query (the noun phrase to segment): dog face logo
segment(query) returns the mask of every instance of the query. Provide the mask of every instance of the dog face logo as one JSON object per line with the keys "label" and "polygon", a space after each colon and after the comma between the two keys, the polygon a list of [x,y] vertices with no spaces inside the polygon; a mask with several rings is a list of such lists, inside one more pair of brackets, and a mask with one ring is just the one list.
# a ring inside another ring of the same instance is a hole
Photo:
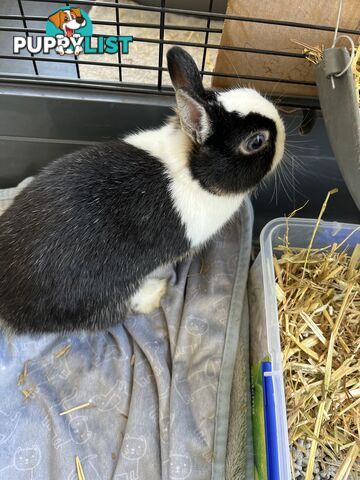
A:
{"label": "dog face logo", "polygon": [[69,54],[73,54],[78,55],[84,51],[84,38],[91,38],[93,31],[91,20],[85,11],[79,8],[68,7],[64,7],[49,15],[46,30],[46,35],[57,38],[57,46],[56,50],[60,55]]}
{"label": "dog face logo", "polygon": [[56,28],[62,30],[62,31],[66,37],[72,37],[75,31],[86,26],[86,20],[80,8],[71,8],[67,10],[59,10],[53,14],[47,19],[54,24]]}

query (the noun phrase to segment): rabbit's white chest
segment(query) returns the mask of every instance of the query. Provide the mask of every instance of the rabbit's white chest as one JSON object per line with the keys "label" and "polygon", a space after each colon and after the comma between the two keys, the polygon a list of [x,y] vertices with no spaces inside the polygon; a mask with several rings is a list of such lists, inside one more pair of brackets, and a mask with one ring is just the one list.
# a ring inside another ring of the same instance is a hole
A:
{"label": "rabbit's white chest", "polygon": [[219,230],[220,230],[239,208],[245,195],[237,195],[225,197],[212,194],[201,188],[198,182],[193,180],[188,172],[185,171],[180,174],[172,178],[171,191],[175,208],[180,215],[183,223],[185,225],[187,236],[193,247],[199,246],[208,240]]}
{"label": "rabbit's white chest", "polygon": [[146,151],[161,161],[167,169],[169,180],[169,187],[173,201],[173,206],[181,218],[186,230],[186,234],[193,248],[201,245],[214,235],[232,216],[240,206],[244,196],[243,194],[224,196],[215,195],[203,189],[198,181],[193,179],[188,167],[188,157],[191,146],[190,140],[181,130],[175,129],[170,123],[158,129],[140,132],[129,136],[123,139],[128,143]]}

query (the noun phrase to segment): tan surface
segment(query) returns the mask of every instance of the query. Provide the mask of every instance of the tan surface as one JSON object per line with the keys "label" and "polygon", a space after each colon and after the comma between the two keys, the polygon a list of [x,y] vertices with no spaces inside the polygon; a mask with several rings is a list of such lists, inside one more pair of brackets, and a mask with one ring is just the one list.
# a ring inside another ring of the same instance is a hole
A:
{"label": "tan surface", "polygon": [[[301,41],[311,45],[320,45],[331,46],[333,38],[333,32],[261,24],[230,20],[226,20],[221,45],[228,45],[279,51],[302,53],[302,48],[293,43],[292,39]],[[338,0],[272,0],[268,1],[258,0],[229,0],[227,13],[231,15],[247,16],[253,18],[275,19],[300,23],[319,24],[334,27],[336,21],[338,6]],[[218,57],[215,71],[227,73],[254,76],[262,76],[303,81],[315,81],[313,66],[303,59],[257,54],[226,51],[220,51]],[[257,81],[251,84],[258,89],[266,92],[293,95],[316,95],[316,88],[312,87]],[[360,0],[344,0],[343,11],[340,23],[341,28],[360,29]],[[212,84],[216,87],[227,87],[240,83],[249,83],[237,80],[217,77]],[[353,37],[357,42],[360,38]]]}
{"label": "tan surface", "polygon": [[[165,30],[164,38],[168,40],[193,42],[203,44],[205,40],[205,33],[192,31],[193,27],[206,26],[207,20],[203,18],[192,17],[173,14],[165,14],[165,21],[166,25],[180,25],[189,27],[189,31]],[[128,55],[123,55],[122,62],[127,64],[140,65],[158,66],[158,60],[159,44],[135,41],[130,46]],[[119,71],[116,67],[80,65],[81,78],[86,79],[112,81],[119,81]],[[120,8],[119,12],[120,22],[150,23],[160,25],[160,14],[156,12],[150,12]],[[123,68],[123,82],[152,84],[157,84],[158,75],[157,71]],[[121,35],[131,35],[135,37],[159,39],[159,28],[155,29],[136,27],[121,27]],[[91,9],[90,16],[93,21],[116,21],[116,14],[114,8],[96,6]],[[113,64],[118,62],[118,55],[81,55],[82,60],[105,62]],[[116,26],[94,25],[94,33],[105,35],[117,35]],[[217,53],[217,49],[208,49],[205,70],[213,71]],[[203,47],[186,47],[187,51],[192,54],[198,66],[202,65]],[[220,44],[221,34],[209,34],[208,43]],[[172,45],[164,45],[163,66],[166,66],[166,52]],[[221,28],[223,22],[213,20],[210,25],[215,28]],[[167,71],[163,76],[165,84],[171,84]],[[211,83],[211,76],[206,76],[203,81],[209,87]],[[121,0],[122,4],[136,5],[136,2],[129,0]]]}

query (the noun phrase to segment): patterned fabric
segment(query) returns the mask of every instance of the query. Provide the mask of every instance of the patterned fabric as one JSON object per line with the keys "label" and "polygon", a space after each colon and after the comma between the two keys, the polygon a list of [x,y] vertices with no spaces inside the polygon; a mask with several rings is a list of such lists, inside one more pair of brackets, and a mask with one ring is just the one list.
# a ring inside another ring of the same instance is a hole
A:
{"label": "patterned fabric", "polygon": [[[66,336],[59,335],[0,337],[0,480],[76,480],[75,455],[79,456],[87,480],[194,480],[224,479],[230,393],[243,307],[251,245],[252,212],[250,204],[245,202],[236,218],[203,252],[178,264],[156,272],[169,280],[169,287],[159,310],[148,316],[130,316],[122,323],[107,331]],[[0,191],[0,212],[8,206],[16,190]],[[92,408],[83,408],[64,415],[59,414],[90,401]],[[25,378],[18,380],[25,367]]]}

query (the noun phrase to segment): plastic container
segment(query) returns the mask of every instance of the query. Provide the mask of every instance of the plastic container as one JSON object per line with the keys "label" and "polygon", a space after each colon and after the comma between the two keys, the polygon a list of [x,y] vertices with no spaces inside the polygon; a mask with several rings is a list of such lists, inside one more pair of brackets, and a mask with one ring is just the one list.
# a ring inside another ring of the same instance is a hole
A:
{"label": "plastic container", "polygon": [[[252,362],[266,363],[267,369],[262,368],[262,377],[266,454],[267,476],[268,480],[291,480],[290,457],[287,420],[282,366],[277,302],[275,288],[275,276],[273,264],[273,255],[280,256],[274,249],[282,244],[286,230],[285,218],[280,218],[269,222],[263,229],[260,239],[261,252],[254,265],[250,277],[250,308],[254,313],[251,318],[252,328],[252,335],[251,342],[256,344],[252,348]],[[353,231],[360,227],[355,225],[333,222],[320,222],[313,244],[313,248],[321,248],[347,239],[343,246],[351,253],[356,244],[360,243],[360,230]],[[289,227],[288,236],[291,247],[305,247],[309,245],[316,222],[314,219],[289,219],[288,223]]]}

